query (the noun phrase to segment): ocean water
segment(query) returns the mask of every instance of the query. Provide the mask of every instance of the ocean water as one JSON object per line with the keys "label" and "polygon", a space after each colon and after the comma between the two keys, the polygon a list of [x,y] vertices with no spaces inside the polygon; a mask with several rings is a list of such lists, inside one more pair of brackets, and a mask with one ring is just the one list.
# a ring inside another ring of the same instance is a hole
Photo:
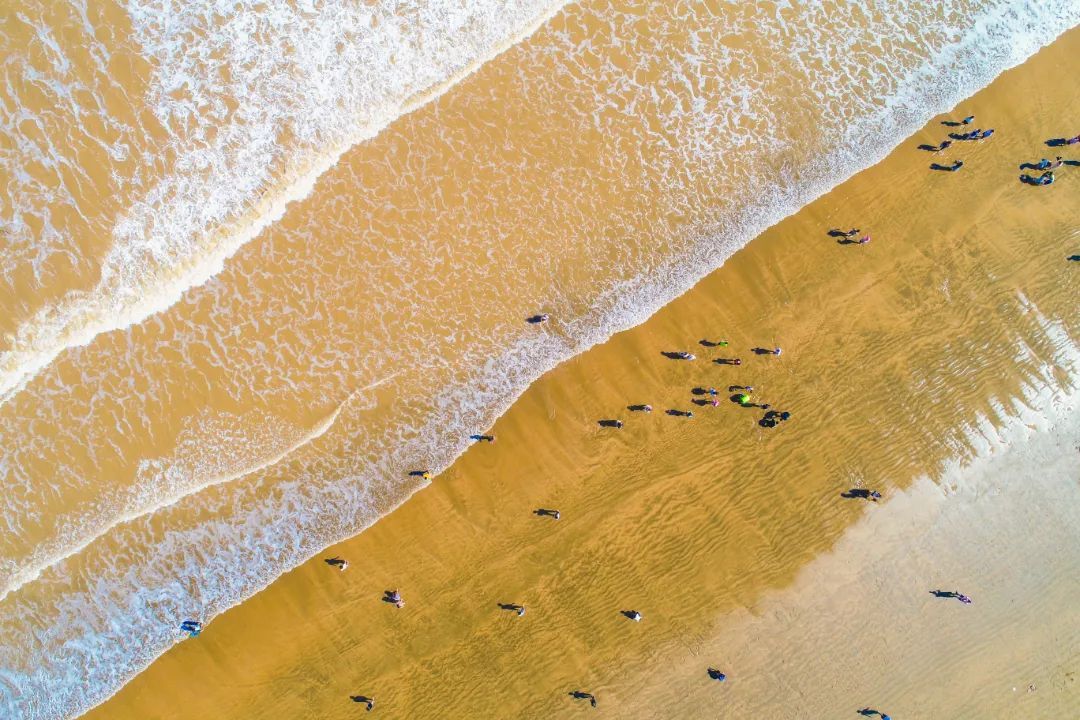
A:
{"label": "ocean water", "polygon": [[[162,4],[27,6],[3,20],[8,79],[3,112],[3,324],[0,476],[6,501],[0,512],[0,707],[11,717],[68,717],[100,701],[177,640],[177,618],[211,619],[325,546],[376,521],[424,483],[407,472],[444,467],[536,377],[562,360],[649,316],[765,228],[883,155],[911,131],[1080,21],[1076,3],[635,3],[432,3]],[[534,329],[521,321],[538,310],[553,313],[552,324]]]}

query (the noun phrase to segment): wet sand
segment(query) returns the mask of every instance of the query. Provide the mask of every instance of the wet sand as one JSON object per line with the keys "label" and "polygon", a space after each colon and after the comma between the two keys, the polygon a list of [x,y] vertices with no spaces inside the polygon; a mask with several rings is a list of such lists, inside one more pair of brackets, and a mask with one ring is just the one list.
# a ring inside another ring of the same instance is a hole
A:
{"label": "wet sand", "polygon": [[[865,697],[896,717],[974,716],[976,710],[1007,718],[1016,696],[989,693],[976,681],[1020,649],[994,637],[1029,637],[1025,656],[1049,659],[1030,668],[1037,691],[1024,696],[1023,714],[1036,718],[1076,703],[1075,613],[1065,591],[1076,576],[1078,544],[1068,525],[995,556],[1005,533],[1030,531],[1047,499],[1075,497],[1075,464],[1055,459],[1041,484],[1015,496],[1024,513],[985,513],[964,492],[946,496],[989,527],[944,569],[936,564],[938,547],[964,541],[944,532],[920,537],[925,549],[908,554],[912,532],[933,522],[943,501],[939,485],[950,464],[977,456],[972,431],[984,416],[1004,428],[1003,407],[1039,388],[1069,387],[1075,375],[1077,268],[1063,259],[1077,251],[1080,168],[1063,167],[1055,187],[1034,189],[1017,183],[1018,163],[1054,154],[1042,141],[1079,131],[1056,122],[1080,110],[1080,88],[1058,82],[1078,70],[1080,34],[1075,30],[956,109],[998,130],[992,140],[933,156],[914,147],[946,137],[939,118],[877,165],[765,233],[687,294],[642,325],[557,368],[532,386],[492,430],[498,442],[478,445],[387,519],[278,580],[271,588],[215,620],[197,641],[179,644],[89,718],[350,717],[363,710],[348,695],[374,695],[382,717],[551,717],[589,710],[566,695],[575,688],[598,694],[601,708],[620,717],[710,716],[731,706],[801,717],[855,714],[854,698],[882,690],[832,680],[816,687],[813,649],[869,676],[894,678],[887,697]],[[1037,597],[1011,594],[1010,613],[976,595],[974,607],[932,604],[926,584],[994,589],[990,580],[1031,559],[1038,554],[1045,592]],[[828,593],[824,609],[808,600],[868,531],[889,561],[879,574],[851,575],[851,593]],[[694,385],[753,384],[756,398],[793,412],[792,421],[770,430],[756,425],[762,413],[722,400],[718,408],[692,405]],[[938,617],[918,632],[888,631],[889,652],[849,652],[882,639],[882,613],[899,602],[903,618],[989,609],[963,631]],[[873,234],[868,245],[840,245],[823,231],[855,223]],[[851,486],[879,487],[887,497],[877,507],[838,496]],[[738,664],[725,686],[707,683],[705,666]],[[967,164],[960,174],[931,173],[929,162],[958,157]],[[953,681],[920,695],[925,673],[944,673]],[[699,355],[694,363],[667,360],[662,350],[688,350]],[[379,598],[398,587],[408,603],[399,611]],[[782,357],[754,356],[749,348],[782,345]],[[336,554],[351,561],[341,574],[321,561]],[[986,662],[948,662],[973,647]],[[560,521],[533,516],[537,507],[560,508]],[[524,603],[529,611],[520,619],[496,603]],[[699,347],[702,337],[731,341],[724,350]],[[1055,509],[1075,528],[1076,502]],[[596,427],[602,418],[622,418],[621,432]],[[650,416],[626,412],[630,403],[652,403]],[[693,420],[665,416],[668,407],[695,411]],[[739,368],[708,362],[724,356],[742,358]],[[766,622],[777,617],[793,619],[789,632]],[[644,613],[640,625],[619,614],[630,608]],[[535,332],[560,332],[557,319]]]}

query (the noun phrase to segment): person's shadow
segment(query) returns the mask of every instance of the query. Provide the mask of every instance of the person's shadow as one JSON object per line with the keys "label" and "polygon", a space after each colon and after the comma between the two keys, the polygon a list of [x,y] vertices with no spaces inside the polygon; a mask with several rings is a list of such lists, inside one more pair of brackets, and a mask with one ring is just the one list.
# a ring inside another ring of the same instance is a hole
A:
{"label": "person's shadow", "polygon": [[598,425],[602,427],[609,428],[622,428],[622,422],[618,420],[612,419],[598,420]]}
{"label": "person's shadow", "polygon": [[867,717],[879,716],[883,716],[883,713],[875,709],[869,708],[864,708],[857,711],[857,714]]}
{"label": "person's shadow", "polygon": [[964,123],[956,121],[946,120],[941,122],[942,125],[950,127],[960,127],[964,125]]}
{"label": "person's shadow", "polygon": [[1064,146],[1068,144],[1068,140],[1065,138],[1054,138],[1046,141],[1045,144],[1050,147],[1057,147]]}
{"label": "person's shadow", "polygon": [[954,172],[962,167],[962,163],[957,162],[950,166],[947,166],[936,163],[931,164],[930,167],[931,170],[948,172]]}
{"label": "person's shadow", "polygon": [[859,230],[857,229],[853,229],[848,231],[844,231],[837,228],[833,228],[827,232],[828,236],[833,237],[849,237],[858,234]]}
{"label": "person's shadow", "polygon": [[[766,348],[759,347],[751,348],[751,352],[757,355],[771,355],[775,354],[774,350]],[[852,240],[848,242],[853,242]]]}
{"label": "person's shadow", "polygon": [[597,702],[595,696],[589,693],[578,690],[567,693],[572,697],[579,700],[588,699],[592,707],[597,707]]}
{"label": "person's shadow", "polygon": [[954,599],[959,598],[959,594],[953,591],[931,590],[930,593],[931,594],[938,598]]}
{"label": "person's shadow", "polygon": [[367,709],[368,711],[372,710],[374,703],[374,699],[366,696],[360,695],[354,695],[349,698],[355,703],[362,703],[367,705]]}
{"label": "person's shadow", "polygon": [[688,356],[688,354],[681,351],[662,351],[661,354],[669,359],[676,360],[688,360],[693,359],[692,356]]}
{"label": "person's shadow", "polygon": [[847,238],[839,239],[838,238],[837,243],[841,245],[865,244],[859,240]]}
{"label": "person's shadow", "polygon": [[926,144],[922,144],[918,146],[918,149],[926,151],[935,152],[939,151],[939,146],[932,145]]}

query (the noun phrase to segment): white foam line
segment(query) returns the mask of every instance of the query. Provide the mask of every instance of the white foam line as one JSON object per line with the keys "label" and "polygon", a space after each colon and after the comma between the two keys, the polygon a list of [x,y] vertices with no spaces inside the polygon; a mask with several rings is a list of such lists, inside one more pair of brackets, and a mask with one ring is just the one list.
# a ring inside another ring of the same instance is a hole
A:
{"label": "white foam line", "polygon": [[299,449],[315,441],[323,435],[334,425],[342,410],[355,398],[362,393],[377,388],[400,374],[394,373],[389,376],[353,391],[330,413],[313,426],[307,434],[281,451],[237,473],[212,477],[200,484],[165,496],[156,502],[116,516],[97,530],[62,550],[49,555],[32,565],[15,572],[0,591],[0,602],[9,594],[36,580],[50,567],[80,553],[96,541],[117,527],[154,513],[177,503],[210,487],[235,481],[278,464]]}
{"label": "white foam line", "polygon": [[[117,288],[121,293],[113,293],[105,278],[90,292],[71,292],[63,302],[41,308],[30,320],[21,324],[17,332],[8,338],[13,348],[0,354],[0,406],[9,401],[66,349],[89,344],[97,335],[129,327],[176,304],[187,290],[201,285],[223,270],[226,261],[265,229],[282,218],[289,205],[310,195],[319,177],[336,165],[342,156],[352,148],[375,137],[394,122],[436,100],[486,64],[533,34],[570,1],[556,0],[536,15],[522,30],[498,43],[489,52],[443,82],[414,95],[401,104],[398,114],[367,125],[326,154],[314,158],[307,168],[277,187],[265,190],[255,202],[247,222],[235,221],[226,236],[201,255],[188,259],[176,274],[155,288]],[[113,307],[118,294],[123,298],[120,307]]]}

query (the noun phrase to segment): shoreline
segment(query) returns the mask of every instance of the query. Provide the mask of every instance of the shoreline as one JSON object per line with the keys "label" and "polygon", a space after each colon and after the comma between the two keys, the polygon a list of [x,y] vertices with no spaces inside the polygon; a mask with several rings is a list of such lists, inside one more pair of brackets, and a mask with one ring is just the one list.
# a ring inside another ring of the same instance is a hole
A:
{"label": "shoreline", "polygon": [[[356,543],[360,538],[378,528],[388,521],[392,517],[402,511],[419,498],[421,494],[419,493],[410,499],[410,502],[398,507],[394,512],[387,516],[382,518],[373,528],[370,528],[360,536],[343,544],[345,547]],[[515,400],[514,406],[520,404],[527,405],[529,404],[525,399],[530,393],[535,394],[553,391],[550,387],[551,381],[545,383],[543,379],[536,383]],[[303,576],[305,582],[311,581],[317,578],[321,578],[321,576],[315,574],[318,570],[322,570],[322,568],[313,569],[312,566],[317,566],[319,562],[317,558],[307,563],[303,568],[292,572],[282,577],[287,577],[298,574]],[[567,361],[557,368],[545,374],[545,378],[558,374],[564,376],[574,373],[573,366],[579,365],[582,361],[580,356]],[[795,328],[794,330],[790,329],[785,331],[786,335],[792,337],[801,337],[813,336],[815,332],[811,332],[806,328]],[[424,489],[425,494],[440,484],[453,482],[456,478],[452,475],[444,480],[441,475],[435,484]],[[190,655],[187,644],[171,650],[169,655],[182,653],[186,653]],[[563,402],[556,403],[556,406],[565,409],[574,407],[574,403],[568,399]],[[810,205],[825,204],[829,204],[824,202],[827,197],[838,191],[835,189],[822,198],[820,198]],[[783,231],[775,227],[765,233],[765,236],[771,236],[775,237]],[[466,464],[465,458],[476,455],[477,451],[475,451],[466,454],[463,458],[459,458],[454,464]],[[616,338],[611,338],[603,345],[612,344],[625,344],[625,339],[616,341]],[[533,407],[534,417],[542,417],[547,413]],[[648,376],[655,378],[658,376],[659,369],[655,369],[645,374]],[[746,253],[748,248],[761,241],[756,239],[751,245],[739,251],[736,255]],[[251,602],[260,596],[268,592],[273,593],[273,589],[269,589],[255,596],[246,602]],[[496,428],[512,421],[501,418],[496,424]],[[793,217],[780,222],[780,226],[792,224],[788,221],[794,222]],[[595,471],[599,465],[590,463],[588,467],[589,471]],[[463,497],[458,499],[462,506],[468,505],[468,500]],[[215,623],[213,628],[208,628],[206,640],[209,638],[212,629],[216,629],[218,623]],[[745,286],[745,289],[753,293],[752,286],[755,284],[752,282]],[[891,158],[901,152],[901,147],[889,154]],[[771,286],[783,288],[785,283],[781,282],[778,286],[774,281]],[[659,315],[665,312],[669,306],[665,306],[656,314]],[[594,354],[597,348],[593,348],[585,353],[587,355]],[[800,215],[807,213],[807,207],[795,214]],[[719,270],[714,272],[713,275],[724,273],[724,267]],[[692,294],[698,291],[698,287],[696,287],[687,294]],[[521,438],[528,437],[528,432],[521,433]],[[296,581],[289,581],[294,589],[296,588]],[[400,525],[404,520],[394,521],[396,525]],[[759,248],[760,252],[766,253],[768,249]],[[482,498],[488,493],[480,492],[478,493]],[[737,271],[728,271],[725,275],[730,275]],[[231,615],[231,613],[228,615],[223,615],[221,619],[223,620]],[[586,424],[583,421],[578,427],[580,432],[580,428]],[[748,263],[742,262],[744,271]],[[644,324],[654,323],[652,318]],[[1075,37],[1076,31],[1071,31],[1071,36]],[[633,334],[637,328],[628,332],[628,334]],[[676,304],[680,302],[682,298],[680,299],[671,304]],[[663,321],[658,321],[653,324],[662,324]],[[738,325],[739,323],[733,321],[731,325]],[[275,586],[283,581],[279,579]],[[904,153],[907,153],[907,148],[903,148]],[[247,603],[238,607],[242,608],[245,607]],[[869,172],[864,170],[860,175]],[[265,602],[260,602],[259,605],[265,605]],[[643,331],[637,334],[641,335],[646,332]],[[853,181],[849,180],[844,186]],[[537,386],[544,386],[538,390]],[[369,547],[365,550],[374,550]],[[1017,72],[1015,70],[1005,73]],[[513,408],[511,408],[510,413],[513,413]],[[886,163],[891,162],[887,158]],[[784,264],[780,262],[780,268]],[[857,191],[854,196],[858,197]],[[662,368],[665,371],[669,368]],[[916,135],[917,139],[921,135]],[[705,280],[700,284],[705,284]],[[126,692],[121,689],[121,693]],[[786,345],[789,341],[785,340]],[[997,81],[991,85],[997,84]],[[789,354],[784,357],[790,357]],[[795,361],[798,362],[798,356]],[[365,543],[366,546],[371,543]],[[474,463],[478,461],[470,461]],[[1065,178],[1066,181],[1070,178]],[[875,242],[879,241],[876,238]],[[782,381],[782,378],[777,379]],[[1060,39],[1058,42],[1062,42]],[[1041,52],[1047,52],[1045,50]],[[152,672],[154,666],[151,669]],[[180,649],[182,646],[183,650]],[[745,320],[743,324],[745,325]],[[582,418],[577,419],[582,420]]]}
{"label": "shoreline", "polygon": [[[810,191],[827,151],[856,136],[855,148],[824,176],[832,184],[837,168],[864,165],[922,105],[918,79],[941,73],[926,99],[971,83],[1045,40],[1028,27],[1057,28],[1069,13],[1024,3],[1015,13],[942,14],[913,2],[905,16],[924,50],[915,66],[891,44],[892,17],[822,17],[807,9],[794,35],[767,23],[768,3],[747,14],[734,5],[719,25],[737,29],[737,39],[712,33],[718,21],[703,5],[694,18],[674,6],[654,5],[629,51],[607,5],[584,3],[557,17],[537,41],[480,69],[476,78],[347,155],[313,194],[230,262],[221,276],[154,320],[63,357],[4,409],[5,428],[42,452],[23,451],[28,506],[43,520],[12,539],[5,556],[23,558],[68,543],[115,514],[129,492],[153,497],[174,479],[189,486],[222,474],[218,456],[261,458],[261,437],[283,419],[305,428],[355,388],[400,366],[404,374],[379,393],[378,408],[350,406],[324,438],[273,468],[218,486],[122,527],[43,575],[41,581],[6,600],[15,692],[46,704],[43,714],[66,715],[93,703],[176,641],[174,617],[192,612],[207,621],[335,540],[370,523],[423,483],[400,475],[404,468],[443,466],[464,444],[464,432],[447,435],[446,427],[478,429],[497,407],[575,348],[606,337],[615,319],[631,325],[710,267],[754,228],[754,213],[738,211],[749,194],[760,212]],[[686,96],[679,79],[664,70],[700,53],[710,62],[686,67],[707,102],[670,113]],[[521,316],[548,309],[566,324],[522,342]],[[841,25],[851,46],[820,44],[809,64],[799,50],[804,40]],[[956,57],[931,51],[949,44],[950,26],[985,39]],[[647,82],[622,62],[627,52],[646,64]],[[764,60],[770,70],[764,87],[746,69]],[[813,83],[818,60],[837,82]],[[724,216],[743,219],[744,226],[706,224]],[[611,101],[640,109],[638,113],[610,112]],[[63,491],[52,494],[39,478],[56,478]],[[877,85],[881,58],[895,58]],[[61,607],[82,606],[77,624]],[[232,444],[216,443],[218,428],[234,437]],[[607,59],[594,64],[593,37]],[[689,266],[661,259],[676,254],[690,259]],[[75,432],[67,417],[89,417]],[[694,51],[707,36],[715,51]],[[734,91],[750,105],[727,104]]]}

